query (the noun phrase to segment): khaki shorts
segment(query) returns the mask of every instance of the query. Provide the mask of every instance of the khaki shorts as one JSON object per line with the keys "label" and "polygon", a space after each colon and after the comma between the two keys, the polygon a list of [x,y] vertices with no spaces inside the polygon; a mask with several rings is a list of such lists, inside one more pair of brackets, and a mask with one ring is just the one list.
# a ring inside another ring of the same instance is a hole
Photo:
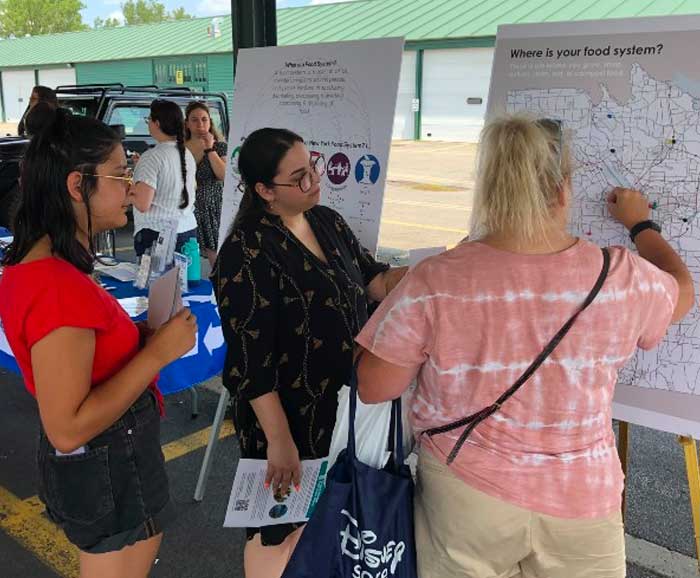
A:
{"label": "khaki shorts", "polygon": [[558,518],[523,509],[475,490],[458,478],[429,452],[420,450],[415,503],[415,526],[419,576],[423,578],[624,578],[626,572],[623,522],[619,512],[603,519],[572,519]]}

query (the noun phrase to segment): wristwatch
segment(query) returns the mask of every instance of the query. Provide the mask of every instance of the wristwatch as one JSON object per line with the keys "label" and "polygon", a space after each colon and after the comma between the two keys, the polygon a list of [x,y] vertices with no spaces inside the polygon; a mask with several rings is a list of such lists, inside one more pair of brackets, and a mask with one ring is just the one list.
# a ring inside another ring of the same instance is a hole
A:
{"label": "wristwatch", "polygon": [[630,238],[633,242],[638,234],[645,230],[650,229],[654,230],[658,233],[661,233],[661,226],[657,223],[651,220],[647,220],[639,223],[633,226],[630,230]]}
{"label": "wristwatch", "polygon": [[204,154],[207,155],[212,152],[215,152],[215,149],[213,148],[208,148],[203,151]]}

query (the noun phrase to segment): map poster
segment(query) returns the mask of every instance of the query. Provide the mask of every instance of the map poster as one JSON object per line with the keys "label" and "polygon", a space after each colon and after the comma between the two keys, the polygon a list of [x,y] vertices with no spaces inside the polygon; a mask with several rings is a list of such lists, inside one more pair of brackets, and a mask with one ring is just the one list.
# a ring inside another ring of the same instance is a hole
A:
{"label": "map poster", "polygon": [[[607,215],[606,193],[615,186],[636,187],[650,198],[653,219],[661,224],[665,236],[688,265],[698,284],[700,275],[700,60],[691,48],[700,44],[700,16],[684,16],[499,26],[489,98],[489,113],[527,111],[539,116],[560,119],[571,143],[575,166],[573,181],[572,233],[601,245],[631,245],[626,230]],[[700,316],[696,307],[682,322],[671,327],[665,340],[651,352],[639,352],[621,371],[613,409],[616,418],[665,431],[700,438]]]}
{"label": "map poster", "polygon": [[223,242],[237,211],[241,196],[238,187],[237,157],[242,143],[248,135],[259,128],[270,127],[291,129],[302,137],[308,149],[325,155],[327,169],[321,183],[322,192],[321,203],[339,212],[346,220],[364,246],[372,253],[376,253],[403,48],[403,38],[390,38],[350,42],[261,48],[241,50],[238,59],[229,142],[229,158],[224,187],[219,243]]}

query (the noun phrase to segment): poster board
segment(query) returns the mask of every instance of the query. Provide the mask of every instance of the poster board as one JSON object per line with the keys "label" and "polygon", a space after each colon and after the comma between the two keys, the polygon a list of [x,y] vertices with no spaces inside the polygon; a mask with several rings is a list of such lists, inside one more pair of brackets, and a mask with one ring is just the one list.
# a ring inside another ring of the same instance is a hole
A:
{"label": "poster board", "polygon": [[[664,17],[499,26],[488,106],[489,115],[505,112],[527,111],[539,116],[561,119],[571,143],[575,166],[571,223],[572,233],[602,245],[623,245],[632,248],[627,232],[607,214],[606,193],[616,185],[641,189],[649,198],[653,208],[651,217],[662,225],[664,236],[680,254],[698,283],[700,279],[700,61],[690,48],[700,42],[700,16]],[[700,319],[697,307],[680,323],[671,327],[665,340],[651,352],[639,352],[621,371],[613,406],[615,418],[682,435],[700,437]]]}
{"label": "poster board", "polygon": [[309,150],[320,152],[325,156],[327,169],[321,183],[322,192],[321,203],[338,211],[346,220],[364,246],[372,253],[376,253],[403,48],[402,37],[349,42],[247,49],[239,52],[229,139],[229,156],[224,187],[219,242],[221,246],[235,216],[241,197],[237,167],[237,156],[244,139],[255,130],[264,127],[286,128],[300,134]]}

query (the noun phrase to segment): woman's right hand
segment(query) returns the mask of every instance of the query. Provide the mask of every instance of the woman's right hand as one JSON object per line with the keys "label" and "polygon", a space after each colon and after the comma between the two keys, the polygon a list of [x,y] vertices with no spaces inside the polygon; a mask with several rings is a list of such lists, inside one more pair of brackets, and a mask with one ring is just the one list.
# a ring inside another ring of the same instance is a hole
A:
{"label": "woman's right hand", "polygon": [[145,348],[160,361],[161,367],[165,366],[181,357],[195,346],[198,330],[196,317],[189,309],[185,308],[164,324],[148,339]]}
{"label": "woman's right hand", "polygon": [[281,438],[276,440],[268,440],[267,458],[268,462],[265,484],[266,488],[271,488],[274,494],[284,496],[286,496],[290,490],[291,485],[298,491],[301,480],[301,463],[297,447],[290,435],[286,435]]}
{"label": "woman's right hand", "polygon": [[609,212],[612,216],[629,230],[639,223],[649,219],[650,210],[648,199],[641,192],[631,189],[616,187],[609,194],[607,199]]}

